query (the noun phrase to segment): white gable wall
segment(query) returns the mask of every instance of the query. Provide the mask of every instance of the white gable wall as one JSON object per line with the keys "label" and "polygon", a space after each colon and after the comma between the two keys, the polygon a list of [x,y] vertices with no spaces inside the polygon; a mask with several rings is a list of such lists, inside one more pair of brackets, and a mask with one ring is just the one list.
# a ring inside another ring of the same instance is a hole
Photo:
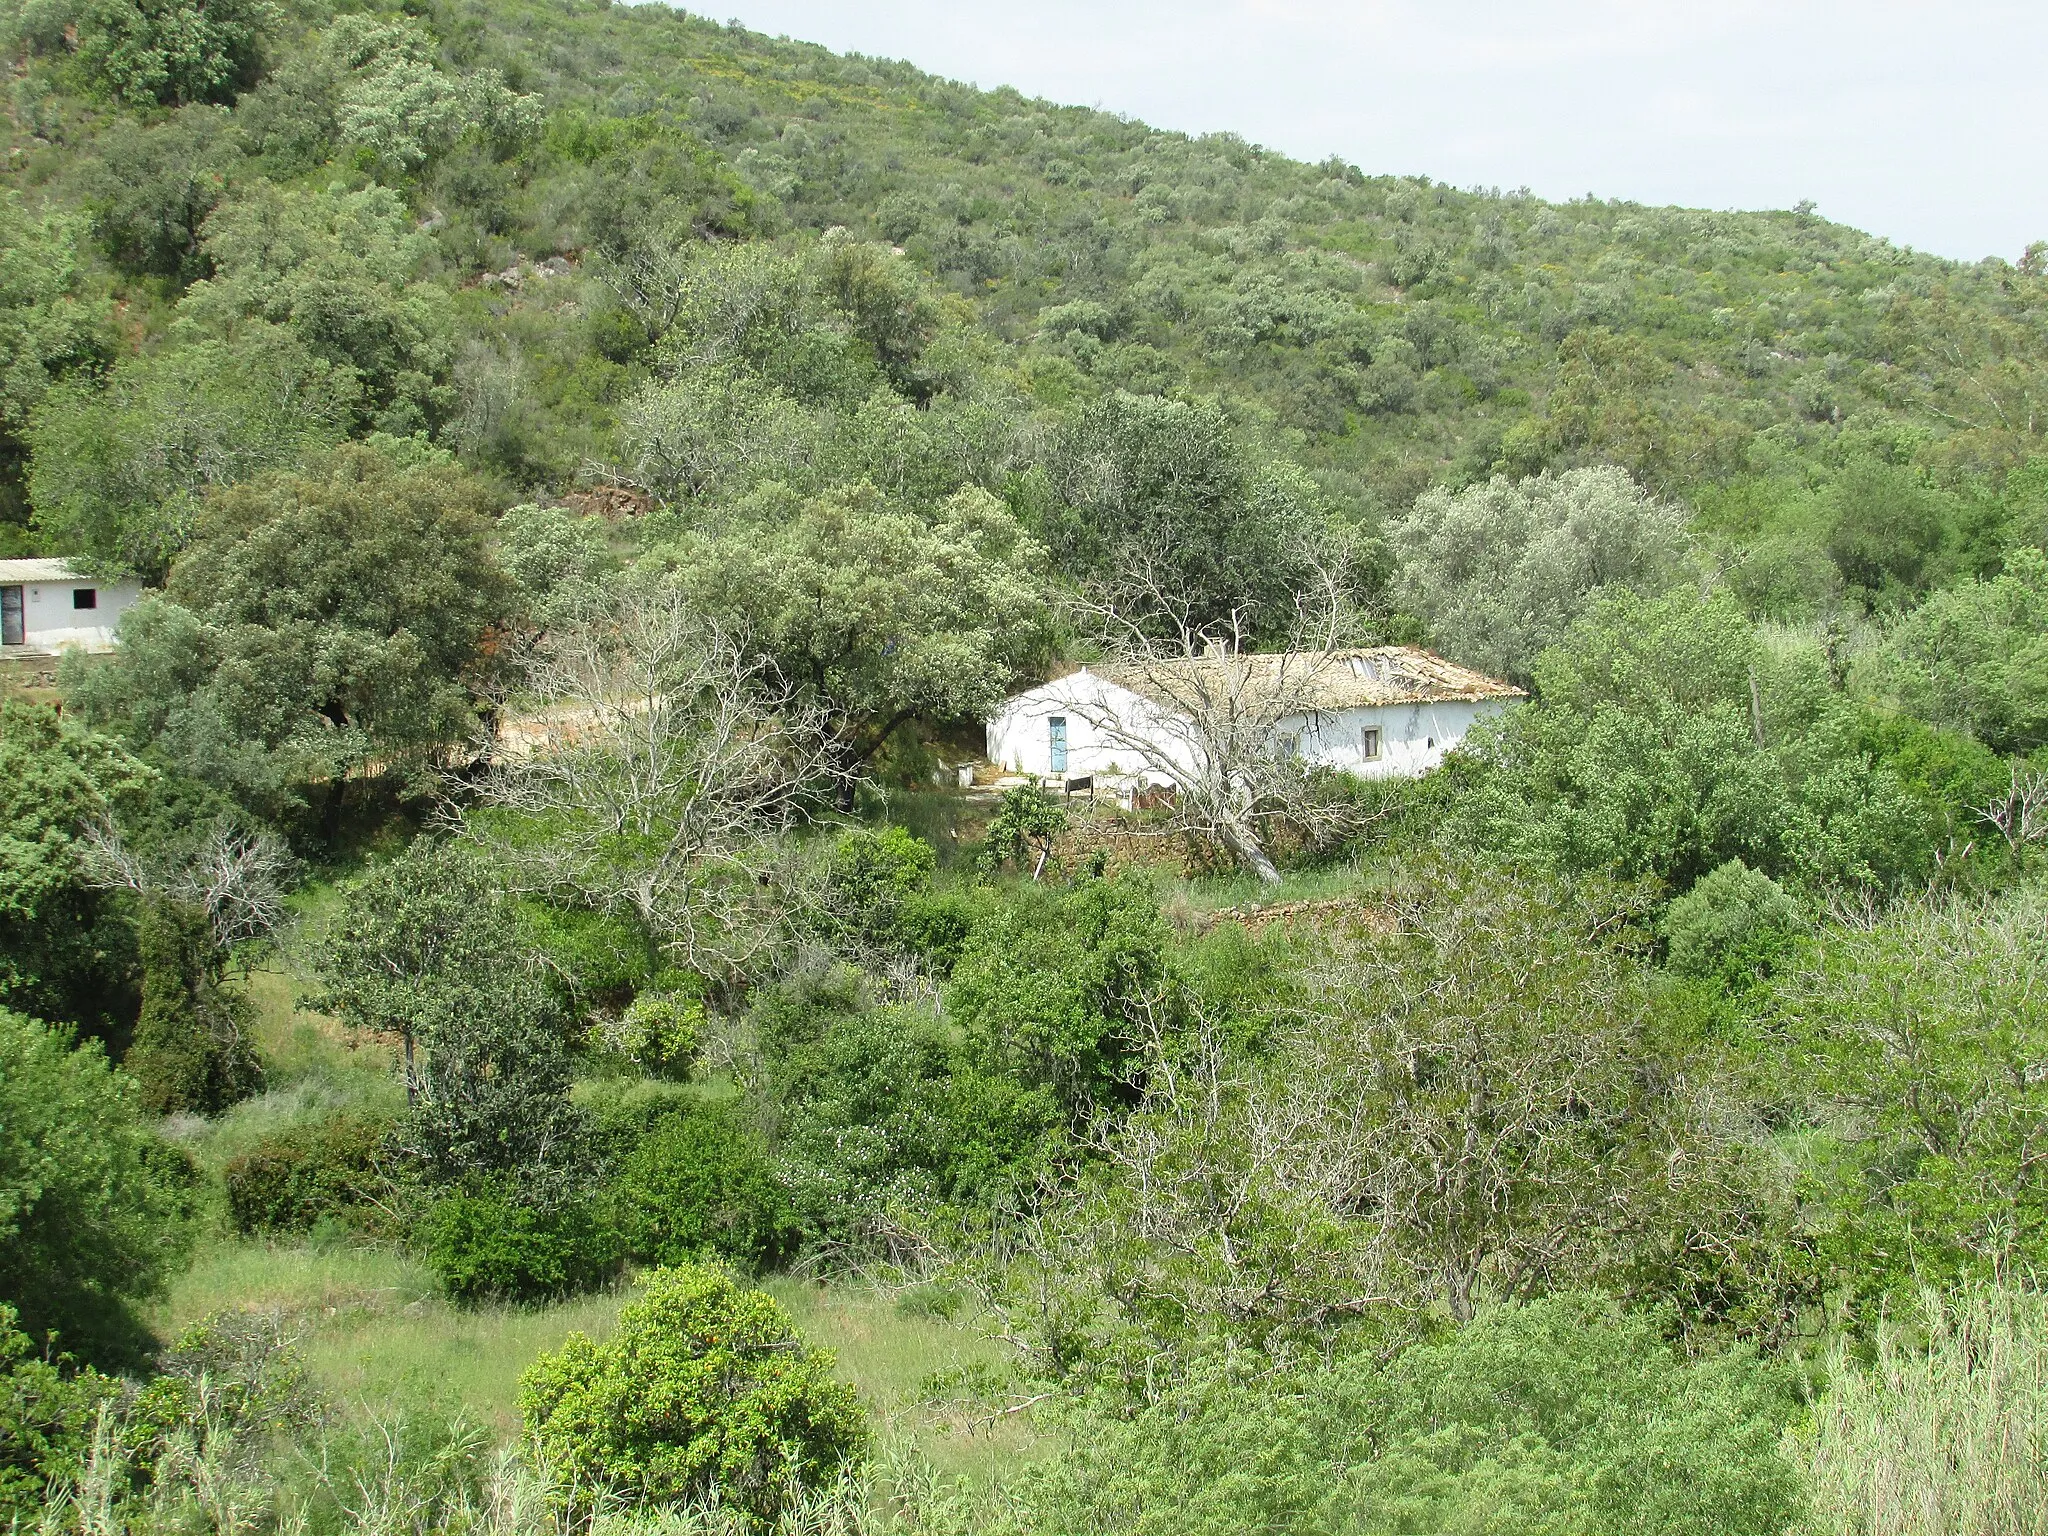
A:
{"label": "white gable wall", "polygon": [[[1084,669],[1011,698],[987,724],[989,760],[1004,771],[1050,779],[1096,775],[1114,779],[1143,775],[1155,784],[1172,782],[1158,764],[1192,767],[1194,752],[1185,725],[1147,699]],[[1283,722],[1278,734],[1299,736],[1299,749],[1309,761],[1367,777],[1417,777],[1437,767],[1479,719],[1501,712],[1509,701],[1416,703],[1330,711]],[[1066,760],[1063,772],[1052,764],[1053,721],[1064,721]],[[1380,730],[1378,758],[1365,758],[1363,733],[1371,727]],[[1151,762],[1130,747],[1131,737],[1140,735],[1152,745]]]}
{"label": "white gable wall", "polygon": [[[1478,720],[1499,713],[1510,700],[1474,702],[1450,701],[1392,705],[1334,711],[1283,722],[1280,733],[1300,735],[1300,749],[1307,760],[1369,778],[1419,776],[1436,768]],[[1379,756],[1371,760],[1364,755],[1364,733],[1370,728],[1379,730]]]}
{"label": "white gable wall", "polygon": [[[1099,775],[1117,778],[1143,775],[1153,783],[1171,783],[1169,775],[1149,769],[1144,755],[1132,749],[1130,738],[1141,731],[1158,758],[1189,768],[1194,760],[1172,718],[1143,697],[1084,669],[1011,698],[987,724],[989,761],[1009,772],[1051,778]],[[1063,773],[1052,764],[1053,720],[1065,721],[1066,763]],[[1103,729],[1110,720],[1116,722],[1112,730]]]}

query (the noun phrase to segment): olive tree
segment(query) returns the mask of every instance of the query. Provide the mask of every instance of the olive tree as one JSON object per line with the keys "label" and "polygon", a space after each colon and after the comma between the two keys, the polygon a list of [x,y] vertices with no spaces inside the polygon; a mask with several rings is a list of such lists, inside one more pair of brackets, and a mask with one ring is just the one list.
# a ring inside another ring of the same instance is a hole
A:
{"label": "olive tree", "polygon": [[1003,699],[1020,668],[1042,647],[1048,626],[1048,600],[1036,572],[1041,553],[995,497],[975,487],[959,491],[930,516],[896,507],[866,486],[796,502],[772,495],[748,506],[711,537],[690,540],[665,552],[681,591],[763,667],[771,668],[824,732],[844,785],[901,726],[912,721],[985,717]]}
{"label": "olive tree", "polygon": [[1672,580],[1688,547],[1685,509],[1653,498],[1618,468],[1602,466],[1515,481],[1502,477],[1458,491],[1430,489],[1386,533],[1400,561],[1396,598],[1428,626],[1433,644],[1455,660],[1526,685],[1539,652],[1562,637],[1592,591],[1605,586],[1655,592]]}

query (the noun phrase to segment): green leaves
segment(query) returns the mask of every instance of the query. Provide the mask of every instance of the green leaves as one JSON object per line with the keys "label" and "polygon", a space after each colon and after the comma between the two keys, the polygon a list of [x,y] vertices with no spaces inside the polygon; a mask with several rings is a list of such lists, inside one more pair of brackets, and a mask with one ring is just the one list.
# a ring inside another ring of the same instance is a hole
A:
{"label": "green leaves", "polygon": [[161,1143],[139,1113],[132,1082],[111,1070],[97,1044],[74,1048],[67,1036],[14,1013],[0,1012],[0,1192],[0,1300],[16,1308],[23,1329],[35,1334],[57,1329],[66,1347],[86,1358],[121,1364],[133,1358],[146,1338],[131,1306],[152,1296],[183,1257],[189,1240],[188,1167],[182,1155]]}
{"label": "green leaves", "polygon": [[607,1488],[633,1504],[721,1500],[768,1522],[802,1489],[817,1487],[864,1458],[869,1438],[864,1413],[852,1388],[831,1378],[832,1356],[804,1345],[775,1301],[710,1270],[684,1266],[654,1271],[602,1344],[573,1333],[558,1352],[543,1355],[521,1380],[521,1413],[541,1455],[568,1481],[583,1488]]}

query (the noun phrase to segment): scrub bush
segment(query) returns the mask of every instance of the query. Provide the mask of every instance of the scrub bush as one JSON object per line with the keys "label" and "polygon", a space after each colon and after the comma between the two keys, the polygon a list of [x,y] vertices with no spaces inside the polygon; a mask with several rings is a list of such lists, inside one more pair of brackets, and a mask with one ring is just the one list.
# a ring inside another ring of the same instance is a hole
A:
{"label": "scrub bush", "polygon": [[442,1199],[433,1206],[422,1226],[423,1256],[449,1296],[463,1302],[547,1300],[599,1288],[617,1274],[623,1255],[620,1239],[598,1202],[573,1197],[544,1204],[523,1202],[501,1190],[486,1186]]}
{"label": "scrub bush", "polygon": [[606,1487],[626,1502],[655,1505],[716,1500],[772,1523],[783,1510],[863,1459],[869,1442],[865,1415],[852,1387],[831,1377],[833,1356],[804,1344],[775,1300],[704,1267],[682,1266],[654,1271],[641,1295],[623,1309],[614,1335],[601,1343],[574,1332],[557,1352],[542,1355],[522,1378],[520,1405],[527,1433],[558,1476],[581,1487]]}

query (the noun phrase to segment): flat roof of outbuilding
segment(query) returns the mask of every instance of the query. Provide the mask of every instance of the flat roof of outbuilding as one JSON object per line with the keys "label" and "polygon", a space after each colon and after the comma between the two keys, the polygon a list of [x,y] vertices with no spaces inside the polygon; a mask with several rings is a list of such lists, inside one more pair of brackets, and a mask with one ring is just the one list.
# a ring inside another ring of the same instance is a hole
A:
{"label": "flat roof of outbuilding", "polygon": [[63,559],[41,558],[17,558],[13,559],[0,559],[0,583],[8,585],[39,582],[60,583],[93,581],[97,579],[74,571]]}

